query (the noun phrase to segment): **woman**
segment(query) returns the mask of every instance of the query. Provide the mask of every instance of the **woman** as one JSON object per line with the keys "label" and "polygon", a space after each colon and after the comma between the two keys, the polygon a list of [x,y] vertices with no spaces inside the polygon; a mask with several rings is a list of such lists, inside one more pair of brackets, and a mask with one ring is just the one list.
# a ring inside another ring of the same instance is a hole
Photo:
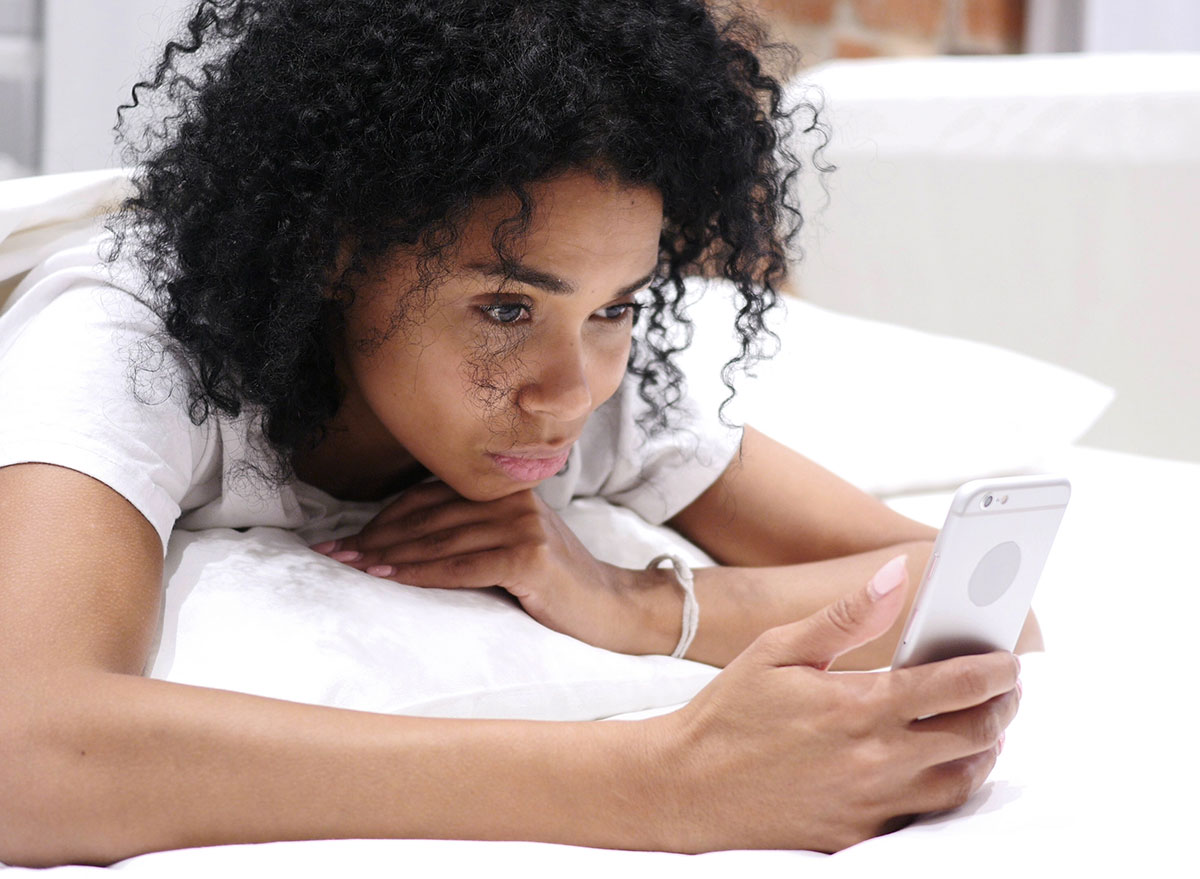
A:
{"label": "woman", "polygon": [[[105,863],[145,851],[194,845],[327,837],[519,839],[690,852],[733,847],[838,849],[962,801],[984,781],[1018,702],[1016,658],[1004,652],[878,675],[825,675],[827,667],[872,668],[887,663],[912,577],[924,565],[933,535],[747,426],[738,446],[722,440],[688,402],[670,359],[685,275],[719,270],[737,289],[743,355],[752,358],[798,216],[786,197],[794,162],[780,146],[780,88],[754,57],[761,33],[745,20],[721,21],[699,0],[615,0],[603,4],[370,0],[205,0],[125,112],[163,103],[167,113],[149,124],[134,194],[116,220],[112,268],[95,267],[95,250],[55,258],[29,293],[53,300],[21,326],[1,327],[0,406],[22,421],[0,435],[0,583],[4,753],[20,755],[0,766],[0,860],[20,864]],[[158,621],[164,545],[172,527],[301,526],[312,494],[386,503],[362,533],[313,547],[369,574],[419,586],[503,586],[541,623],[596,645],[633,653],[676,653],[727,668],[683,710],[651,720],[611,725],[404,718],[316,707],[141,678]],[[626,571],[595,561],[554,512],[580,494],[599,494],[676,528],[722,563],[695,573],[700,628],[689,633],[680,575],[669,569]]]}

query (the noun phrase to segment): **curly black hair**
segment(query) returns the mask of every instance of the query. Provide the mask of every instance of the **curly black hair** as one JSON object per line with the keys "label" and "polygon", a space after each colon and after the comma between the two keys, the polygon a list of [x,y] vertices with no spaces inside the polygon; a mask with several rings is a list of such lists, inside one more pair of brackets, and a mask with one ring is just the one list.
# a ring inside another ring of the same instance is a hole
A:
{"label": "curly black hair", "polygon": [[[133,86],[131,102],[119,108],[117,130],[136,169],[133,192],[112,222],[114,260],[126,252],[142,271],[168,337],[192,369],[189,414],[198,425],[214,411],[236,417],[250,406],[276,459],[275,480],[289,478],[291,453],[319,441],[343,398],[331,351],[357,278],[397,247],[416,247],[427,289],[477,199],[512,192],[521,206],[504,234],[520,236],[531,218],[528,185],[576,167],[659,190],[665,203],[659,270],[636,334],[629,367],[653,413],[648,429],[663,428],[682,393],[683,377],[670,358],[690,342],[690,325],[682,309],[685,275],[720,273],[738,290],[736,328],[742,346],[723,374],[732,395],[732,369],[760,357],[765,315],[775,305],[789,245],[802,222],[789,185],[801,165],[787,144],[797,109],[785,107],[780,82],[765,71],[760,55],[781,50],[766,43],[763,26],[751,14],[696,0],[201,0],[186,25],[186,35],[168,44],[151,76]],[[822,131],[815,106],[804,102],[806,131]],[[345,239],[355,243],[348,260],[339,247]],[[136,132],[131,119],[149,113]],[[493,239],[504,258],[504,235]]]}

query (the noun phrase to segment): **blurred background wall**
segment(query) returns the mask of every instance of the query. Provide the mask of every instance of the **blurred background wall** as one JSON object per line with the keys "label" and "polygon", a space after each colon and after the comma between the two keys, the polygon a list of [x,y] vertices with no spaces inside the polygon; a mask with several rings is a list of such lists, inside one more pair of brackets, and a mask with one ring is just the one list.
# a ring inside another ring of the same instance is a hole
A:
{"label": "blurred background wall", "polygon": [[1022,51],[1027,0],[758,0],[759,9],[773,21],[776,35],[800,47],[805,65],[831,59],[946,54],[1011,53]]}

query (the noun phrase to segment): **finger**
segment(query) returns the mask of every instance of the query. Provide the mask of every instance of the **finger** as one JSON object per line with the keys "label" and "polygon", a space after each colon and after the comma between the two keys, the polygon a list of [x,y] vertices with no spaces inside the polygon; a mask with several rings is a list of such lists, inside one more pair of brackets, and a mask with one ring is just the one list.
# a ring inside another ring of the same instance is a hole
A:
{"label": "finger", "polygon": [[913,786],[913,796],[904,806],[925,813],[944,811],[961,807],[982,787],[995,765],[999,752],[999,747],[993,747],[954,761],[930,767],[919,775]]}
{"label": "finger", "polygon": [[414,586],[440,588],[484,588],[498,585],[506,580],[510,551],[506,548],[498,548],[431,561],[380,565],[369,568],[367,573],[399,583]]}
{"label": "finger", "polygon": [[805,619],[776,628],[768,641],[772,661],[777,665],[805,665],[825,670],[840,655],[880,636],[890,628],[903,607],[905,588],[908,582],[907,555],[901,555],[889,561],[875,574],[866,586],[845,596]]}
{"label": "finger", "polygon": [[1019,702],[1016,688],[978,705],[967,709],[914,721],[910,724],[906,738],[911,746],[918,749],[929,765],[942,764],[995,748],[1017,713]]}
{"label": "finger", "polygon": [[897,698],[896,706],[902,717],[912,720],[950,713],[979,705],[1014,688],[1018,680],[1020,666],[1016,656],[1004,650],[991,653],[959,657],[891,672]]}
{"label": "finger", "polygon": [[463,555],[510,546],[514,538],[513,528],[510,523],[489,521],[482,522],[472,521],[467,523],[392,542],[388,542],[379,549],[363,549],[358,560],[353,561],[355,567],[404,564],[435,561],[458,555]]}
{"label": "finger", "polygon": [[462,500],[462,496],[441,480],[417,484],[407,489],[369,521],[364,531],[373,526],[386,524],[411,515],[420,510],[438,506],[454,500]]}
{"label": "finger", "polygon": [[[391,548],[409,544],[457,529],[466,530],[504,524],[496,521],[495,511],[490,511],[473,502],[459,501],[415,510],[404,516],[382,525],[369,525],[354,538],[353,542],[347,541],[345,548],[355,548],[366,556],[373,552],[386,552]],[[445,540],[444,535],[436,541]]]}
{"label": "finger", "polygon": [[[320,553],[333,556],[338,553],[344,554],[361,550],[362,534],[372,532],[387,524],[406,517],[410,520],[409,527],[428,518],[430,512],[439,506],[455,499],[461,499],[460,495],[444,483],[439,481],[419,484],[408,489],[367,523],[359,533],[338,539],[312,544],[309,548]],[[347,561],[351,559],[342,558],[336,560]]]}
{"label": "finger", "polygon": [[[406,505],[401,505],[399,500],[366,524],[359,533],[310,547],[339,561],[353,562],[368,550],[377,549],[433,531],[456,525],[479,520],[486,515],[481,504],[464,500],[457,493],[450,496],[442,493],[412,500]],[[351,557],[354,552],[361,555]],[[385,520],[384,514],[391,516]]]}

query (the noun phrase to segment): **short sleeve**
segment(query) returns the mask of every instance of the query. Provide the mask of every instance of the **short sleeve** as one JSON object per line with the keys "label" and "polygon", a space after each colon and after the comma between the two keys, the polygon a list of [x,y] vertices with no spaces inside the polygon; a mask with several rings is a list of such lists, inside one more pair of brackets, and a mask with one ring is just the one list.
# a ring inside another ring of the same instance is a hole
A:
{"label": "short sleeve", "polygon": [[633,382],[627,382],[631,386],[615,400],[615,405],[601,416],[609,422],[615,438],[615,454],[612,468],[600,489],[599,494],[612,502],[632,509],[649,523],[661,524],[683,510],[722,475],[740,449],[742,429],[723,426],[714,413],[704,413],[696,400],[685,396],[674,409],[671,427],[646,433],[638,424],[638,417],[649,407],[637,393]]}
{"label": "short sleeve", "polygon": [[207,429],[193,425],[188,417],[182,369],[153,341],[159,324],[151,311],[123,290],[97,282],[78,284],[60,294],[17,329],[8,327],[0,365],[0,466],[31,462],[49,463],[73,469],[103,482],[131,502],[153,525],[165,546],[207,442]]}

